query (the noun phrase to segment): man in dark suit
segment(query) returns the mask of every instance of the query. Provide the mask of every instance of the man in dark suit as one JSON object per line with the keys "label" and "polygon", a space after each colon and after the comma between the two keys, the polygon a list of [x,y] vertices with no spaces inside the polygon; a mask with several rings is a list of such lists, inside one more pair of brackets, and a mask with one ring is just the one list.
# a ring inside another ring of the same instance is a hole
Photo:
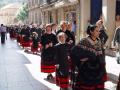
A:
{"label": "man in dark suit", "polygon": [[1,43],[4,44],[5,42],[5,38],[6,34],[5,36],[6,32],[6,28],[2,23],[0,28],[1,38]]}

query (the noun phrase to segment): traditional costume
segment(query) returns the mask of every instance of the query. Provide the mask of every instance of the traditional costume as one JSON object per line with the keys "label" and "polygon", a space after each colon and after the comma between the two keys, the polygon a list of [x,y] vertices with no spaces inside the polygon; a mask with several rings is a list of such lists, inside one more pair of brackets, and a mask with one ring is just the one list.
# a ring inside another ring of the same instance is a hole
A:
{"label": "traditional costume", "polygon": [[[55,35],[51,33],[52,34],[46,34],[48,33],[44,34],[41,38],[42,51],[41,54],[41,72],[47,73],[51,73],[55,72],[55,67],[54,52],[55,52],[53,46],[49,45],[51,44],[55,45],[57,43],[57,39]],[[47,45],[50,47],[46,48],[46,46]]]}
{"label": "traditional costume", "polygon": [[32,41],[31,50],[34,54],[34,52],[38,52],[39,39],[37,34],[36,36],[37,33],[34,33],[33,37],[32,35]]}
{"label": "traditional costume", "polygon": [[107,80],[107,76],[104,62],[104,58],[102,50],[102,45],[100,40],[98,38],[96,42],[94,42],[94,41],[89,35],[89,37],[82,39],[79,44],[74,47],[71,52],[71,55],[72,61],[77,69],[78,75],[74,74],[75,78],[74,84],[73,86],[73,90],[104,90],[104,82]]}
{"label": "traditional costume", "polygon": [[21,31],[22,38],[21,39],[21,43],[23,47],[30,47],[30,28],[28,26],[27,28],[23,28]]}
{"label": "traditional costume", "polygon": [[68,88],[69,86],[69,70],[68,55],[68,48],[67,44],[63,44],[59,43],[55,46],[55,52],[56,50],[55,55],[56,64],[58,65],[58,68],[56,70],[56,84],[61,88]]}

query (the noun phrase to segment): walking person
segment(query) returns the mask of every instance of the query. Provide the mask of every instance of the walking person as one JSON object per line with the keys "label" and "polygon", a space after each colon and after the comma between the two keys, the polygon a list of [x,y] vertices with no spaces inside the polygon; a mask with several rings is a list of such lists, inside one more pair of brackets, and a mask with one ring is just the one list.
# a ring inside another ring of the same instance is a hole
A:
{"label": "walking person", "polygon": [[103,26],[103,21],[102,20],[98,20],[96,23],[96,25],[99,29],[100,35],[99,33],[99,37],[101,41],[102,45],[102,49],[104,58],[104,63],[105,61],[105,55],[106,43],[108,39],[108,37],[104,24]]}
{"label": "walking person", "polygon": [[75,38],[73,34],[68,30],[67,31],[68,26],[67,28],[68,25],[66,21],[61,21],[60,25],[61,29],[56,32],[56,36],[57,35],[61,32],[64,32],[66,34],[67,38],[66,39],[66,43],[67,43],[71,46],[75,44]]}
{"label": "walking person", "polygon": [[114,37],[114,45],[117,46],[118,51],[117,60],[120,65],[120,25],[116,30]]}
{"label": "walking person", "polygon": [[98,20],[96,24],[98,27],[100,31],[100,33],[99,37],[103,45],[105,45],[108,39],[108,36],[105,28],[103,24],[103,21],[102,20]]}
{"label": "walking person", "polygon": [[[66,41],[65,42],[67,43],[68,51],[69,52],[68,55],[69,57],[70,55],[71,48],[75,45],[75,37],[72,33],[71,30],[68,30],[68,23],[65,21],[61,21],[60,25],[61,29],[57,31],[56,35],[57,35],[61,32],[65,33],[66,37]],[[67,60],[69,64],[69,69],[71,80],[73,78],[72,75],[73,72],[74,74],[74,68],[72,67],[71,58],[68,59],[70,60]],[[69,29],[70,29],[70,28],[69,27]]]}
{"label": "walking person", "polygon": [[80,41],[79,44],[78,44],[72,49],[71,54],[72,61],[77,69],[78,73],[76,76],[75,74],[76,78],[75,83],[73,84],[75,84],[73,88],[73,90],[104,90],[104,84],[107,79],[107,77],[104,61],[104,56],[102,50],[102,44],[100,39],[99,38],[99,33],[100,35],[99,29],[98,27],[94,25],[89,25],[87,31],[88,37],[85,38]]}
{"label": "walking person", "polygon": [[31,38],[32,38],[32,40],[31,51],[34,53],[32,54],[36,53],[37,55],[38,51],[39,39],[38,34],[35,32],[33,32],[33,34]]}
{"label": "walking person", "polygon": [[45,34],[42,35],[41,40],[42,49],[41,54],[41,72],[46,73],[47,73],[47,80],[49,80],[53,79],[52,73],[55,72],[55,65],[54,54],[54,50],[53,46],[57,43],[57,38],[56,37],[52,32],[51,24],[47,24],[46,26],[46,30]]}
{"label": "walking person", "polygon": [[1,43],[4,44],[5,43],[6,33],[6,28],[2,23],[0,28],[1,38]]}
{"label": "walking person", "polygon": [[68,56],[68,47],[66,41],[65,43],[66,39],[66,36],[64,32],[60,32],[57,36],[58,40],[58,44],[55,45],[55,52],[56,50],[55,54],[56,66],[57,66],[56,71],[56,83],[60,88],[60,90],[68,90],[69,86],[69,71]]}
{"label": "walking person", "polygon": [[11,26],[9,30],[10,37],[11,39],[15,38],[15,30],[13,26]]}
{"label": "walking person", "polygon": [[36,31],[34,31],[38,34],[39,42],[41,40],[42,32],[42,30],[40,26],[39,25],[36,29]]}
{"label": "walking person", "polygon": [[24,26],[21,31],[22,39],[22,47],[25,48],[25,52],[28,52],[28,47],[30,47],[30,28],[28,26]]}

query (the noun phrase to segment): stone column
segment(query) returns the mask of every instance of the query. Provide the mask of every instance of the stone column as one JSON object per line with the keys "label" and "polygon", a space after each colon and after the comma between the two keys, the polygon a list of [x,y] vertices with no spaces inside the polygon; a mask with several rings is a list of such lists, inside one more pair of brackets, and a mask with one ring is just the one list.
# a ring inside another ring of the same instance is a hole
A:
{"label": "stone column", "polygon": [[38,12],[36,8],[35,13],[35,22],[37,25],[38,21]]}
{"label": "stone column", "polygon": [[40,4],[40,0],[38,0],[38,6]]}
{"label": "stone column", "polygon": [[46,24],[49,24],[49,11],[46,11],[45,15],[46,13],[45,18]]}
{"label": "stone column", "polygon": [[37,10],[37,23],[39,26],[39,19],[40,21],[39,16],[39,7]]}
{"label": "stone column", "polygon": [[77,26],[76,30],[76,34],[75,38],[76,44],[80,41],[80,22],[81,24],[80,19],[80,2],[79,2],[76,7],[76,22]]}
{"label": "stone column", "polygon": [[61,20],[64,20],[64,8],[62,8],[60,9],[61,13]]}
{"label": "stone column", "polygon": [[77,24],[78,22],[77,26],[76,37],[76,43],[78,43],[81,38],[85,37],[85,33],[88,23],[88,22],[90,19],[90,1],[92,0],[80,0],[80,1],[77,8],[77,16],[78,20]]}
{"label": "stone column", "polygon": [[33,18],[32,20],[33,16],[32,11],[30,11],[31,15],[30,22],[31,24],[33,22]]}
{"label": "stone column", "polygon": [[56,23],[56,10],[53,10],[52,13],[53,23]]}
{"label": "stone column", "polygon": [[48,11],[46,12],[48,12],[47,16],[48,14],[47,18],[47,20],[48,18],[47,23],[50,23],[50,13],[52,12]]}
{"label": "stone column", "polygon": [[109,38],[107,44],[107,45],[111,46],[111,42],[113,39],[115,28],[115,19],[116,5],[116,0],[103,0],[103,8],[102,6],[103,19],[105,27],[106,27]]}
{"label": "stone column", "polygon": [[61,9],[59,8],[57,12],[57,14],[58,24],[60,24],[61,18]]}
{"label": "stone column", "polygon": [[41,9],[40,13],[41,11],[41,20],[42,24],[45,24],[45,19],[44,21],[45,15],[44,17],[44,13]]}
{"label": "stone column", "polygon": [[32,14],[30,10],[29,13],[30,11],[30,14],[29,25],[32,21]]}
{"label": "stone column", "polygon": [[42,14],[42,23],[44,24],[48,24],[49,22],[48,11],[43,11]]}
{"label": "stone column", "polygon": [[34,23],[34,11],[32,9],[32,23]]}
{"label": "stone column", "polygon": [[31,15],[29,10],[28,15],[28,25],[30,21],[30,15]]}
{"label": "stone column", "polygon": [[34,13],[34,23],[37,24],[37,10],[35,8]]}
{"label": "stone column", "polygon": [[32,20],[33,24],[35,20],[35,14],[33,9],[32,11]]}
{"label": "stone column", "polygon": [[41,11],[39,7],[38,12],[38,23],[41,24]]}

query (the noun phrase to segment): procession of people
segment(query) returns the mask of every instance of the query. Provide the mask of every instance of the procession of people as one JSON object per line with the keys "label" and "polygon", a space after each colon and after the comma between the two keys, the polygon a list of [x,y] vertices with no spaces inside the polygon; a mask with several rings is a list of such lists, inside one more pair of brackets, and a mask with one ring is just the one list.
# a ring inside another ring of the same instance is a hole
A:
{"label": "procession of people", "polygon": [[[72,30],[71,24],[69,22],[65,21],[61,21],[60,26],[55,23],[37,26],[36,24],[19,26],[7,26],[7,27],[2,24],[1,24],[0,28],[1,38],[1,44],[5,44],[5,41],[7,37],[6,33],[9,32],[10,35],[9,35],[11,39],[16,39],[18,44],[22,47],[23,47],[26,53],[30,50],[33,54],[41,53],[41,58],[40,69],[42,73],[46,73],[47,75],[46,79],[49,80],[54,80],[56,84],[56,85],[60,87],[60,90],[68,90],[72,87],[72,90],[105,90],[105,82],[108,80],[107,75],[106,68],[105,55],[106,43],[109,37],[108,37],[105,26],[104,27],[103,22],[102,20],[98,20],[95,25],[88,25],[86,32],[87,36],[79,41],[79,43],[75,44],[75,36],[76,30]],[[119,63],[120,61],[120,27],[118,27],[115,34],[114,39],[114,44],[118,44],[118,50],[119,54],[117,60]],[[55,80],[54,77],[53,72],[54,74],[55,72]]]}

